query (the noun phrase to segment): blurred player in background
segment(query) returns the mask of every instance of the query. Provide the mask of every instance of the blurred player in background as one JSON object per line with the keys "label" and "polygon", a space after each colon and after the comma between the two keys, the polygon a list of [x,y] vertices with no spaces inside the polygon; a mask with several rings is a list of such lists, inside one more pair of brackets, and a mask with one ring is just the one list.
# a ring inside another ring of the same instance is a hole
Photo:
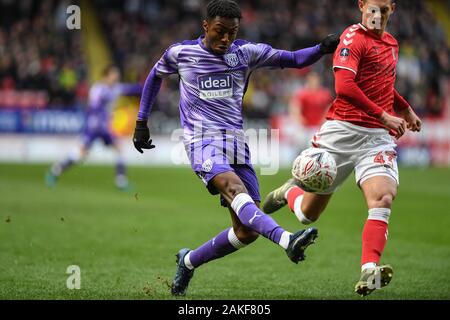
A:
{"label": "blurred player in background", "polygon": [[310,139],[324,121],[327,112],[333,100],[330,90],[322,85],[320,77],[317,72],[311,71],[306,77],[306,81],[305,86],[295,91],[289,103],[289,115],[296,125],[297,140],[300,151],[306,148]]}
{"label": "blurred player in background", "polygon": [[140,95],[142,91],[142,87],[137,84],[124,84],[119,82],[121,77],[120,71],[115,65],[109,65],[102,71],[102,80],[94,84],[91,88],[89,94],[88,104],[86,112],[86,123],[82,138],[82,144],[71,154],[65,160],[56,163],[51,167],[46,176],[46,182],[48,186],[53,187],[56,183],[59,177],[68,169],[84,160],[87,156],[94,142],[98,139],[102,140],[105,145],[114,149],[116,154],[116,166],[115,184],[118,189],[123,190],[128,190],[129,186],[125,164],[122,158],[120,147],[110,127],[111,121],[111,116],[114,104],[117,98],[122,95]]}
{"label": "blurred player in background", "polygon": [[203,181],[212,195],[221,194],[221,204],[229,208],[233,227],[225,230],[195,250],[181,249],[177,255],[177,270],[172,285],[172,295],[185,295],[195,269],[211,260],[223,257],[255,241],[258,235],[262,235],[283,248],[291,261],[297,263],[304,259],[304,250],[314,241],[318,231],[312,227],[293,234],[284,230],[274,220],[259,209],[260,198],[258,181],[250,159],[249,149],[244,139],[242,112],[242,102],[251,72],[256,69],[265,67],[280,68],[300,68],[313,64],[325,54],[334,52],[339,42],[338,36],[330,35],[316,46],[296,51],[277,50],[266,44],[258,44],[236,39],[242,13],[236,2],[229,0],[213,0],[207,4],[207,14],[203,23],[204,35],[197,39],[175,44],[168,48],[163,56],[151,71],[146,81],[135,131],[134,144],[138,151],[154,148],[147,125],[148,117],[161,85],[162,78],[176,73],[179,77],[181,122],[184,129],[184,143],[194,171]]}
{"label": "blurred player in background", "polygon": [[388,236],[388,224],[392,203],[396,196],[399,180],[396,156],[396,144],[392,136],[398,139],[408,130],[421,131],[421,121],[409,105],[394,88],[399,48],[396,39],[386,31],[387,24],[396,7],[395,0],[359,0],[358,4],[362,15],[362,23],[352,25],[343,32],[340,44],[335,53],[333,64],[337,97],[328,113],[326,122],[312,140],[312,146],[324,149],[333,155],[338,167],[337,176],[331,187],[321,194],[305,192],[290,179],[282,186],[269,194],[263,206],[265,213],[272,213],[287,204],[303,224],[309,224],[317,220],[326,207],[332,195],[354,170],[357,184],[363,192],[368,208],[368,217],[362,233],[361,277],[355,287],[355,292],[364,296],[389,283],[393,275],[392,265],[378,265]]}

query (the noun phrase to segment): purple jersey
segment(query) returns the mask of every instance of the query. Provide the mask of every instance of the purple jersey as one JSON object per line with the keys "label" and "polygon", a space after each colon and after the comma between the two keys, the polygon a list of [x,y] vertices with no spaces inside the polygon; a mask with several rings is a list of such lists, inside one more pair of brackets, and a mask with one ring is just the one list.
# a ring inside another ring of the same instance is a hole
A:
{"label": "purple jersey", "polygon": [[83,143],[86,148],[89,148],[96,139],[102,139],[106,145],[110,145],[114,143],[114,135],[110,129],[110,119],[115,100],[122,95],[139,95],[142,91],[141,86],[136,84],[116,84],[112,86],[99,82],[92,86],[89,93],[88,104],[86,112],[86,123],[83,134]]}
{"label": "purple jersey", "polygon": [[243,97],[246,91],[250,75],[255,69],[264,67],[281,68],[301,68],[312,64],[322,57],[320,45],[292,52],[274,49],[270,45],[252,43],[242,40],[235,40],[225,55],[214,54],[204,46],[201,37],[196,40],[186,41],[170,46],[153,68],[146,80],[141,100],[138,120],[143,121],[147,120],[160,88],[162,78],[175,74],[179,76],[181,124],[184,130],[184,144],[193,169],[204,182],[212,194],[217,194],[217,190],[209,182],[217,175],[224,172],[233,171],[240,177],[254,201],[260,201],[258,182],[256,175],[251,164],[249,148],[245,141],[243,129],[242,108]]}
{"label": "purple jersey", "polygon": [[92,86],[89,92],[87,115],[87,130],[95,130],[102,129],[107,130],[114,104],[117,98],[122,95],[138,95],[141,93],[142,89],[140,85],[132,84],[125,84],[119,83],[109,87],[106,83],[99,82]]}
{"label": "purple jersey", "polygon": [[[248,83],[249,77],[253,70],[264,67],[280,68],[287,67],[302,67],[301,63],[308,65],[318,60],[321,56],[318,46],[312,48],[305,60],[296,64],[290,63],[296,59],[293,52],[274,49],[270,45],[252,43],[242,40],[235,40],[225,55],[217,55],[205,48],[201,37],[196,40],[186,41],[170,46],[154,68],[155,75],[161,79],[175,73],[179,75],[181,125],[184,129],[184,139],[186,144],[196,142],[198,133],[225,130],[227,136],[243,136],[242,102]],[[141,113],[139,118],[146,118]]]}

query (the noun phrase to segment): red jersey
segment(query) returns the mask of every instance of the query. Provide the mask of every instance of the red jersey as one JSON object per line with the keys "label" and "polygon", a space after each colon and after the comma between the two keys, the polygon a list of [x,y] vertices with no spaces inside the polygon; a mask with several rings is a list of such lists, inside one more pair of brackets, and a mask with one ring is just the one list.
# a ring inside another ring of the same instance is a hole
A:
{"label": "red jersey", "polygon": [[312,127],[321,125],[324,119],[330,105],[333,99],[329,90],[324,88],[319,88],[315,90],[307,89],[301,89],[294,95],[293,99],[295,99],[300,103],[301,107],[300,113],[303,117],[304,121],[304,125],[308,127]]}
{"label": "red jersey", "polygon": [[[381,38],[369,30],[361,24],[349,26],[340,37],[340,43],[334,55],[333,66],[334,71],[338,68],[346,69],[351,71],[356,74],[355,81],[358,86],[369,99],[389,114],[395,115],[394,108],[394,87],[396,76],[396,67],[399,49],[398,43],[394,37],[385,31]],[[337,97],[333,103],[327,115],[327,120],[340,120],[350,122],[357,125],[370,128],[383,128],[385,127],[377,118],[370,116],[360,108],[353,105],[341,97]]]}

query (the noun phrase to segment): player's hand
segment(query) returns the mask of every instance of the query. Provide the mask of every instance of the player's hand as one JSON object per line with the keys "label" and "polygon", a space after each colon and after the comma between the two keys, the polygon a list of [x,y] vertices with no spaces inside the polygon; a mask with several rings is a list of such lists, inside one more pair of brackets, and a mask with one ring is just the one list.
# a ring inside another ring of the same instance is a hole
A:
{"label": "player's hand", "polygon": [[408,129],[414,132],[420,132],[421,130],[422,122],[420,118],[416,115],[412,108],[408,108],[404,110],[399,112],[398,111],[398,115],[406,121]]}
{"label": "player's hand", "polygon": [[380,119],[380,120],[384,125],[390,129],[395,133],[395,137],[398,139],[402,136],[403,136],[406,131],[407,127],[407,123],[404,119],[394,116],[391,115],[384,111]]}
{"label": "player's hand", "polygon": [[141,153],[143,153],[143,149],[152,149],[156,146],[152,145],[152,141],[150,138],[150,134],[149,129],[147,126],[147,121],[142,121],[138,120],[137,122],[136,120],[136,126],[133,138],[133,142],[136,149]]}
{"label": "player's hand", "polygon": [[335,34],[331,34],[324,38],[320,44],[320,50],[322,54],[325,54],[334,53],[340,42],[340,37]]}

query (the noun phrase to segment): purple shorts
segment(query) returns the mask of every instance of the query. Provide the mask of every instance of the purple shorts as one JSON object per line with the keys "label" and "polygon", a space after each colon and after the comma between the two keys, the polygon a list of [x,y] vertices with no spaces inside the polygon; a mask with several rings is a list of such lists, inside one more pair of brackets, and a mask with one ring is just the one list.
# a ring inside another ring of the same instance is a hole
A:
{"label": "purple shorts", "polygon": [[[256,174],[252,165],[250,162],[249,150],[247,144],[244,144],[242,152],[235,152],[231,157],[226,155],[226,148],[221,146],[214,145],[207,143],[203,143],[201,148],[197,148],[196,152],[191,144],[191,153],[188,155],[191,161],[191,167],[197,175],[205,184],[209,192],[213,195],[219,194],[219,192],[210,182],[213,178],[219,174],[232,171],[241,179],[252,199],[256,202],[260,202],[261,199],[259,189],[259,183]],[[230,206],[221,195],[221,205],[226,207]],[[192,156],[196,153],[196,157]]]}
{"label": "purple shorts", "polygon": [[104,144],[108,146],[114,144],[115,140],[115,135],[111,131],[108,125],[109,121],[107,115],[102,112],[89,112],[86,116],[86,120],[85,127],[83,131],[83,144],[86,149],[90,148],[95,140],[98,139],[102,140]]}
{"label": "purple shorts", "polygon": [[86,149],[89,149],[92,145],[93,142],[97,139],[101,139],[105,145],[110,146],[108,145],[113,145],[115,141],[115,138],[113,133],[107,130],[86,130],[83,134],[83,144]]}

